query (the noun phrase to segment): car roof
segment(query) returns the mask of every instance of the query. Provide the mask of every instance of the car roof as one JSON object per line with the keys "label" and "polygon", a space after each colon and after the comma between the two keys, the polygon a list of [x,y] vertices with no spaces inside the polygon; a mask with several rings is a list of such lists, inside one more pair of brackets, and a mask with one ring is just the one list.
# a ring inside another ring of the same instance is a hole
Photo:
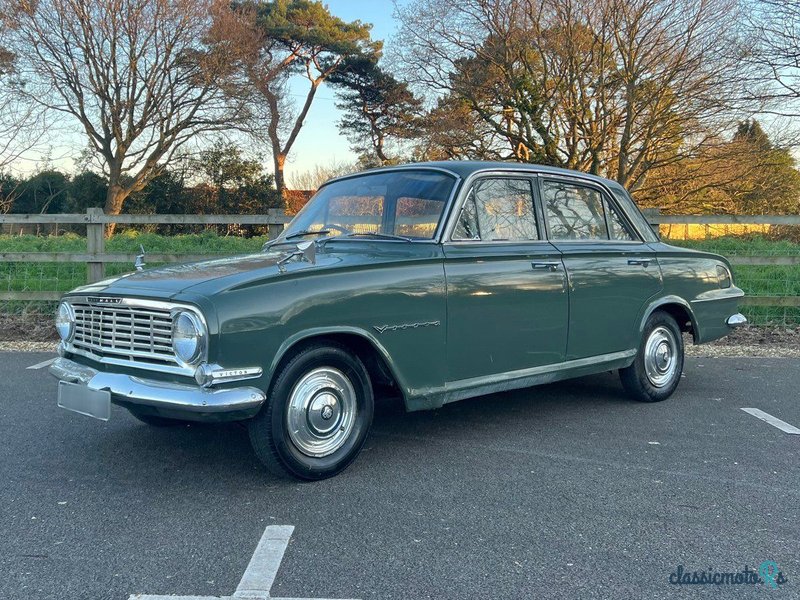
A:
{"label": "car roof", "polygon": [[610,187],[621,188],[620,184],[612,180],[598,176],[579,171],[545,165],[507,161],[489,161],[453,160],[451,161],[432,161],[413,163],[409,163],[393,166],[382,167],[354,174],[346,177],[368,173],[401,169],[424,168],[433,168],[447,171],[463,179],[481,171],[504,170],[527,171],[548,174],[574,176],[579,176],[585,179],[593,180]]}

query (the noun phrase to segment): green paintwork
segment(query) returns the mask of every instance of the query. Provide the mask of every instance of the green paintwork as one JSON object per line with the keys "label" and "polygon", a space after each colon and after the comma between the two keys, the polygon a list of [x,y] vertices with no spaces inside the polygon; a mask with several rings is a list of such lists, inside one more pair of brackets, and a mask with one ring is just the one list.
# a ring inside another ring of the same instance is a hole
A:
{"label": "green paintwork", "polygon": [[[639,309],[662,290],[662,279],[655,253],[647,243],[620,243],[611,241],[606,242],[557,242],[553,244],[563,253],[563,260],[570,277],[569,289],[570,323],[567,359],[572,360],[635,348],[638,342]],[[629,264],[629,260],[651,260],[648,266]]]}
{"label": "green paintwork", "polygon": [[549,243],[510,244],[499,243],[491,245],[467,243],[445,244],[447,288],[447,318],[448,382],[561,362],[566,352],[568,324],[568,302],[564,271],[532,270],[531,262],[561,261],[559,252]]}
{"label": "green paintwork", "polygon": [[[292,258],[282,272],[276,263],[291,247],[284,244],[261,254],[158,268],[79,288],[71,294],[97,294],[178,301],[199,306],[209,326],[209,361],[230,368],[262,366],[263,378],[247,382],[267,390],[277,366],[300,340],[341,333],[362,338],[383,358],[411,410],[433,408],[460,398],[627,366],[632,362],[646,317],[660,305],[682,306],[688,311],[697,343],[713,340],[729,332],[724,319],[735,313],[742,293],[737,287],[718,288],[717,265],[729,266],[724,257],[673,247],[658,241],[623,189],[613,182],[568,171],[530,165],[457,162],[413,166],[446,169],[459,177],[454,205],[459,207],[473,179],[482,173],[514,170],[530,176],[546,172],[588,179],[609,191],[640,232],[640,242],[493,243],[356,239],[318,244],[316,264]],[[532,261],[559,262],[557,271],[531,269]],[[650,259],[648,266],[628,264],[629,259]],[[89,362],[78,355],[73,360]],[[142,376],[157,378],[149,371]]]}

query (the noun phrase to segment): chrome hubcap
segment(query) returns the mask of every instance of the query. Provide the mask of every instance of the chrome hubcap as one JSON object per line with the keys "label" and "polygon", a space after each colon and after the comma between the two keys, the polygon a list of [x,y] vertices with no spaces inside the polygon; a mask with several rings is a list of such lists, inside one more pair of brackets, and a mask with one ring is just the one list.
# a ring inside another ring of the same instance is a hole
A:
{"label": "chrome hubcap", "polygon": [[324,457],[341,448],[353,430],[357,408],[355,391],[349,379],[340,371],[331,367],[321,367],[306,373],[293,387],[288,403],[287,420],[289,436],[296,448],[305,455],[313,457]]}
{"label": "chrome hubcap", "polygon": [[665,327],[657,327],[646,340],[644,350],[644,365],[646,374],[651,384],[656,387],[664,387],[672,380],[678,367],[677,342],[672,331]]}

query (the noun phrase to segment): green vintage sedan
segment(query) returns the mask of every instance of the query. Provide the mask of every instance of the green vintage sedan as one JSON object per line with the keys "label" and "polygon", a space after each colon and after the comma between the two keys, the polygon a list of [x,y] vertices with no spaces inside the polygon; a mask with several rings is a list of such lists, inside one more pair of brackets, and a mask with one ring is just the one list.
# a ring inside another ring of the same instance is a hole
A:
{"label": "green vintage sedan", "polygon": [[376,393],[401,397],[408,411],[434,409],[456,400],[616,369],[626,392],[637,401],[652,402],[667,399],[679,385],[684,357],[684,332],[698,344],[716,339],[747,321],[736,309],[743,292],[733,284],[729,263],[723,257],[662,244],[625,190],[616,182],[576,172],[542,166],[477,162],[431,162],[374,170],[328,181],[279,236],[257,254],[140,271],[76,289],[63,297],[55,324],[62,340],[51,372],[59,379],[58,406],[106,421],[113,402],[149,425],[164,426],[189,421],[244,420],[257,456],[273,473],[311,480],[334,476],[354,460],[369,434]]}

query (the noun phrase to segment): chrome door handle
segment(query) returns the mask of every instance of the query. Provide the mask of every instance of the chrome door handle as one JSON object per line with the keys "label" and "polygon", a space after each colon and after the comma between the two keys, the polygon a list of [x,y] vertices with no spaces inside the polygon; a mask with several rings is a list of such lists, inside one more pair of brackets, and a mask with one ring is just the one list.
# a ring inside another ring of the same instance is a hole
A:
{"label": "chrome door handle", "polygon": [[651,261],[650,259],[630,259],[627,261],[629,266],[630,265],[639,265],[644,267],[648,267]]}
{"label": "chrome door handle", "polygon": [[560,262],[532,262],[530,266],[534,269],[546,269],[552,272],[557,271],[560,265]]}

